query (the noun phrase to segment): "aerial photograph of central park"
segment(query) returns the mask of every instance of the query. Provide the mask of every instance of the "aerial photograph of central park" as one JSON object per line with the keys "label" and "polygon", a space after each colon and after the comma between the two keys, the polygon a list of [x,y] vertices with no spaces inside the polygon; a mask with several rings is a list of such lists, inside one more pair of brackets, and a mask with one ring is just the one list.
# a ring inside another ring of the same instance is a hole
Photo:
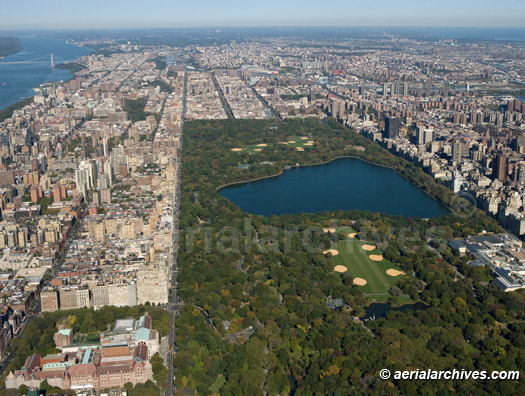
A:
{"label": "aerial photograph of central park", "polygon": [[81,2],[0,0],[0,396],[348,396],[453,396],[525,396],[525,2],[512,0],[377,1],[214,1],[122,0]]}

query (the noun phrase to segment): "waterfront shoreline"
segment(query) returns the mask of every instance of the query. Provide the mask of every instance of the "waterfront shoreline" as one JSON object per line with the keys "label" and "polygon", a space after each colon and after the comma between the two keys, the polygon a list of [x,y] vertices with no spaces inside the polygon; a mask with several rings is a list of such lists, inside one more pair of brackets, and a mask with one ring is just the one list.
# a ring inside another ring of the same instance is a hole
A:
{"label": "waterfront shoreline", "polygon": [[[60,40],[39,36],[20,36],[16,37],[20,42],[23,48],[21,52],[7,56],[0,65],[0,110],[4,110],[10,106],[34,95],[34,89],[43,84],[50,83],[66,82],[76,77],[69,69],[57,68],[50,69],[50,54],[52,53],[57,64],[63,63],[75,63],[85,55],[92,53],[91,49],[83,47]],[[43,60],[48,64],[42,64]]]}
{"label": "waterfront shoreline", "polygon": [[22,43],[18,37],[10,36],[3,36],[1,37],[0,38],[0,48],[2,45],[2,41],[11,41],[11,45],[13,45],[17,47],[11,49],[7,49],[6,52],[0,52],[0,60],[1,60],[8,56],[14,55],[20,52],[24,49]]}
{"label": "waterfront shoreline", "polygon": [[4,121],[6,119],[11,117],[13,113],[13,112],[26,106],[32,103],[34,96],[30,96],[30,97],[25,98],[18,101],[2,109],[0,109],[0,122]]}

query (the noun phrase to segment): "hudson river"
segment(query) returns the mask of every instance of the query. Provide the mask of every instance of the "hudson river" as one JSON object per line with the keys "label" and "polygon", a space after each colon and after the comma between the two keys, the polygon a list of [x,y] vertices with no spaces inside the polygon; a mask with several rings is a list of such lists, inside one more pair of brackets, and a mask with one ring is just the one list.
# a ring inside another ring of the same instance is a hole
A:
{"label": "hudson river", "polygon": [[286,171],[280,176],[228,187],[221,190],[220,194],[250,213],[263,215],[309,213],[338,210],[365,210],[409,217],[432,218],[449,212],[437,201],[391,169],[370,164],[358,159],[343,158],[321,165],[296,168]]}
{"label": "hudson river", "polygon": [[[22,44],[23,48],[20,52],[0,59],[0,110],[22,99],[29,97],[33,95],[33,89],[43,83],[71,79],[71,74],[68,70],[62,69],[51,69],[49,54],[53,53],[56,64],[59,58],[68,61],[74,61],[83,55],[91,53],[90,49],[66,43],[65,41],[57,40],[41,37],[18,37]],[[8,64],[1,64],[1,62],[14,62],[31,60],[45,56],[48,63]]]}

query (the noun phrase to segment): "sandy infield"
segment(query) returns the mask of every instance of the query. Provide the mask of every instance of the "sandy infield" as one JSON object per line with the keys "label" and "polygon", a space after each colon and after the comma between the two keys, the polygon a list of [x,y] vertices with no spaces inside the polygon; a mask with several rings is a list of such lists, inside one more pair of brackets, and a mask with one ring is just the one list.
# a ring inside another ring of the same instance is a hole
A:
{"label": "sandy infield", "polygon": [[370,255],[369,258],[373,261],[381,261],[383,260],[383,256],[381,255]]}
{"label": "sandy infield", "polygon": [[339,254],[339,251],[335,249],[327,249],[329,250],[325,250],[324,249],[323,254],[327,254],[329,253],[333,256],[335,256]]}
{"label": "sandy infield", "polygon": [[349,233],[348,236],[350,238],[355,238],[355,237],[357,233]]}
{"label": "sandy infield", "polygon": [[254,149],[255,152],[259,152],[263,150],[261,149]]}
{"label": "sandy infield", "polygon": [[302,147],[296,147],[297,151],[304,151],[304,148]]}
{"label": "sandy infield", "polygon": [[325,227],[324,229],[323,227],[323,232],[326,233],[330,232],[331,233],[335,233],[336,231],[336,229],[332,227],[331,228]]}
{"label": "sandy infield", "polygon": [[257,147],[267,147],[267,144],[263,143],[264,144],[257,144]]}
{"label": "sandy infield", "polygon": [[377,248],[376,247],[375,245],[370,245],[366,244],[362,246],[362,249],[366,251],[371,251]]}
{"label": "sandy infield", "polygon": [[395,277],[401,275],[405,275],[405,272],[393,269],[388,269],[387,271],[386,269],[386,274],[390,276]]}
{"label": "sandy infield", "polygon": [[361,278],[354,278],[353,280],[353,284],[360,286],[363,286],[367,284],[367,281],[365,279]]}
{"label": "sandy infield", "polygon": [[343,273],[347,271],[347,267],[340,265],[338,265],[334,267],[334,271],[339,273]]}
{"label": "sandy infield", "polygon": [[236,152],[242,151],[244,149],[240,148],[234,148],[232,149],[231,150],[231,151]]}

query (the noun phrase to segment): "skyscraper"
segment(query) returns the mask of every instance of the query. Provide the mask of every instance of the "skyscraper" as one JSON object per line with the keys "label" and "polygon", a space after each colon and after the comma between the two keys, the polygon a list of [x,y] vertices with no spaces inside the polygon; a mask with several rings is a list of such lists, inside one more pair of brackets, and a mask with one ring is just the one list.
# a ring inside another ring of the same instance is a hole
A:
{"label": "skyscraper", "polygon": [[433,129],[425,129],[424,134],[424,144],[425,144],[429,143],[433,141],[433,137],[434,131]]}
{"label": "skyscraper", "polygon": [[398,95],[399,93],[399,84],[400,83],[396,82],[395,83],[391,85],[391,94],[394,95]]}
{"label": "skyscraper", "polygon": [[506,177],[507,173],[507,156],[502,153],[498,153],[495,157],[493,161],[492,170],[493,168],[493,178],[498,179],[496,180],[504,181]]}
{"label": "skyscraper", "polygon": [[403,96],[408,96],[408,85],[409,84],[405,83],[403,85]]}
{"label": "skyscraper", "polygon": [[399,118],[395,117],[386,117],[385,122],[385,137],[388,138],[394,138],[399,136],[400,125],[400,121]]}
{"label": "skyscraper", "polygon": [[109,142],[107,137],[104,137],[102,142],[103,146],[103,155],[106,157],[110,156],[109,155]]}
{"label": "skyscraper", "polygon": [[459,140],[457,140],[453,142],[452,149],[452,159],[453,163],[459,163],[461,162],[462,152],[462,142]]}
{"label": "skyscraper", "polygon": [[415,140],[415,144],[420,145],[424,144],[424,127],[422,126],[418,126],[416,130]]}
{"label": "skyscraper", "polygon": [[519,165],[518,177],[517,178],[518,183],[523,184],[525,184],[525,163],[523,163]]}

